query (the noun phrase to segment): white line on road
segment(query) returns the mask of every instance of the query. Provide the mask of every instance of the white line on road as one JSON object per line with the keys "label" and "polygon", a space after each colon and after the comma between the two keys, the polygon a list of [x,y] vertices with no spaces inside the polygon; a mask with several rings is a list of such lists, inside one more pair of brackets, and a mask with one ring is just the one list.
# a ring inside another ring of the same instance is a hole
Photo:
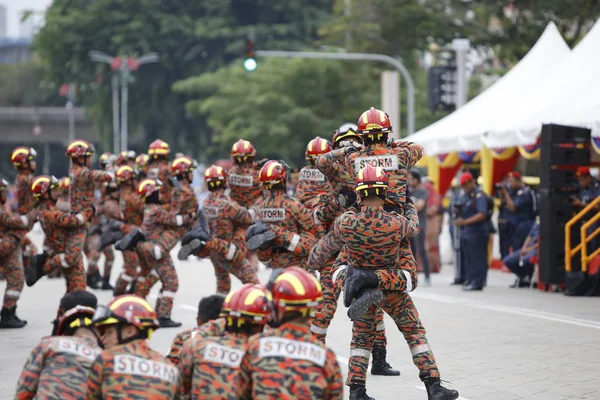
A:
{"label": "white line on road", "polygon": [[413,293],[410,295],[415,298],[420,298],[428,300],[436,301],[448,304],[459,304],[481,309],[534,318],[557,322],[577,326],[590,328],[600,330],[600,322],[591,320],[576,318],[565,315],[549,313],[536,310],[517,307],[505,306],[482,302],[476,302],[472,300],[457,297],[441,295],[429,293]]}
{"label": "white line on road", "polygon": [[196,312],[198,308],[191,305],[183,304],[181,304],[180,307],[186,310],[192,311]]}
{"label": "white line on road", "polygon": [[[423,387],[419,386],[413,386],[416,388],[420,390],[426,391],[427,390]],[[460,396],[456,399],[459,400],[470,400],[466,398],[465,398],[461,396]]]}

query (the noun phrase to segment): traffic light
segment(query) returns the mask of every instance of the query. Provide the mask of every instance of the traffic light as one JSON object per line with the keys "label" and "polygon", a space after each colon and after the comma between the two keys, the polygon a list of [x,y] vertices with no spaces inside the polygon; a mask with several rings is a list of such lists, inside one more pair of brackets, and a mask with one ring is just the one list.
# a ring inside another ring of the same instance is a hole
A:
{"label": "traffic light", "polygon": [[246,41],[246,50],[244,64],[244,68],[248,71],[254,71],[257,67],[257,62],[254,50],[255,46],[254,42],[252,40],[248,39]]}
{"label": "traffic light", "polygon": [[428,108],[433,111],[438,110],[444,110],[451,111],[456,108],[456,67],[433,67],[429,69],[428,82]]}

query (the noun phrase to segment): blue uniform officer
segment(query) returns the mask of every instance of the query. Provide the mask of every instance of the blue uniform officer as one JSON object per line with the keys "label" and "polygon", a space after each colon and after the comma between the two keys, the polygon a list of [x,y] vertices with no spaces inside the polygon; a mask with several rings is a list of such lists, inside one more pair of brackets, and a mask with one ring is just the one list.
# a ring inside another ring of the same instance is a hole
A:
{"label": "blue uniform officer", "polygon": [[512,253],[503,260],[504,265],[509,269],[517,276],[517,281],[510,287],[529,287],[533,277],[534,267],[532,260],[532,258],[538,256],[539,248],[539,221],[536,221],[532,227],[528,235],[522,248],[518,251]]}
{"label": "blue uniform officer", "polygon": [[461,265],[464,266],[465,274],[465,282],[464,291],[481,291],[486,284],[488,267],[488,242],[490,233],[490,229],[488,221],[488,203],[487,196],[477,187],[472,175],[466,171],[460,178],[460,183],[464,193],[461,199],[460,203],[462,207],[462,216],[454,219],[453,224],[461,228]]}
{"label": "blue uniform officer", "polygon": [[506,231],[508,242],[513,252],[518,252],[522,247],[529,232],[534,224],[537,212],[536,201],[535,194],[526,186],[522,182],[521,174],[515,170],[507,174],[508,190],[503,185],[500,191],[505,209],[504,215],[506,226]]}

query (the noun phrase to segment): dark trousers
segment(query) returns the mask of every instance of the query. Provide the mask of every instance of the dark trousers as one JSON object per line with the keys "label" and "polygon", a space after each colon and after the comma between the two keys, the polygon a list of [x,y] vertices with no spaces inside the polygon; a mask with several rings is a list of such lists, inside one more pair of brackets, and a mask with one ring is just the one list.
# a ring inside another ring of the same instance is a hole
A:
{"label": "dark trousers", "polygon": [[417,254],[420,257],[424,273],[426,278],[429,278],[430,274],[430,268],[429,261],[425,246],[425,240],[426,236],[425,232],[423,230],[415,237],[411,238],[410,243],[411,249],[416,258]]}
{"label": "dark trousers", "polygon": [[489,233],[482,231],[478,232],[464,232],[461,236],[461,267],[463,267],[465,272],[465,281],[467,285],[479,287],[484,287],[487,279],[488,265],[488,247]]}
{"label": "dark trousers", "polygon": [[[533,250],[525,254],[521,259],[519,250],[514,252],[505,258],[503,260],[504,265],[520,278],[531,277],[534,271],[534,266],[531,262],[531,258],[537,254],[537,250]],[[522,261],[522,265],[520,265],[520,261]]]}

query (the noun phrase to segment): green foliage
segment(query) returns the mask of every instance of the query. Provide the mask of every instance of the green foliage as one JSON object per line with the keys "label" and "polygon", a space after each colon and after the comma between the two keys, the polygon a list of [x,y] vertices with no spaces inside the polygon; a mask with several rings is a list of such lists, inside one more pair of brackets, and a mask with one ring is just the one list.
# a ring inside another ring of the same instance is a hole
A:
{"label": "green foliage", "polygon": [[35,59],[26,63],[18,65],[0,65],[0,106],[7,107],[30,106],[64,106],[65,100],[58,97],[58,87],[51,83],[43,81],[44,71],[42,65]]}
{"label": "green foliage", "polygon": [[241,60],[215,72],[191,78],[176,84],[174,90],[197,98],[188,102],[186,108],[192,114],[207,115],[210,128],[214,131],[215,152],[226,158],[232,144],[240,137],[254,142],[260,157],[284,158],[297,167],[304,165],[303,157],[307,142],[317,136],[330,139],[335,129],[345,122],[355,122],[360,114],[368,107],[379,103],[379,70],[359,64],[317,60],[274,60],[262,60],[258,69],[251,73],[244,71]]}

